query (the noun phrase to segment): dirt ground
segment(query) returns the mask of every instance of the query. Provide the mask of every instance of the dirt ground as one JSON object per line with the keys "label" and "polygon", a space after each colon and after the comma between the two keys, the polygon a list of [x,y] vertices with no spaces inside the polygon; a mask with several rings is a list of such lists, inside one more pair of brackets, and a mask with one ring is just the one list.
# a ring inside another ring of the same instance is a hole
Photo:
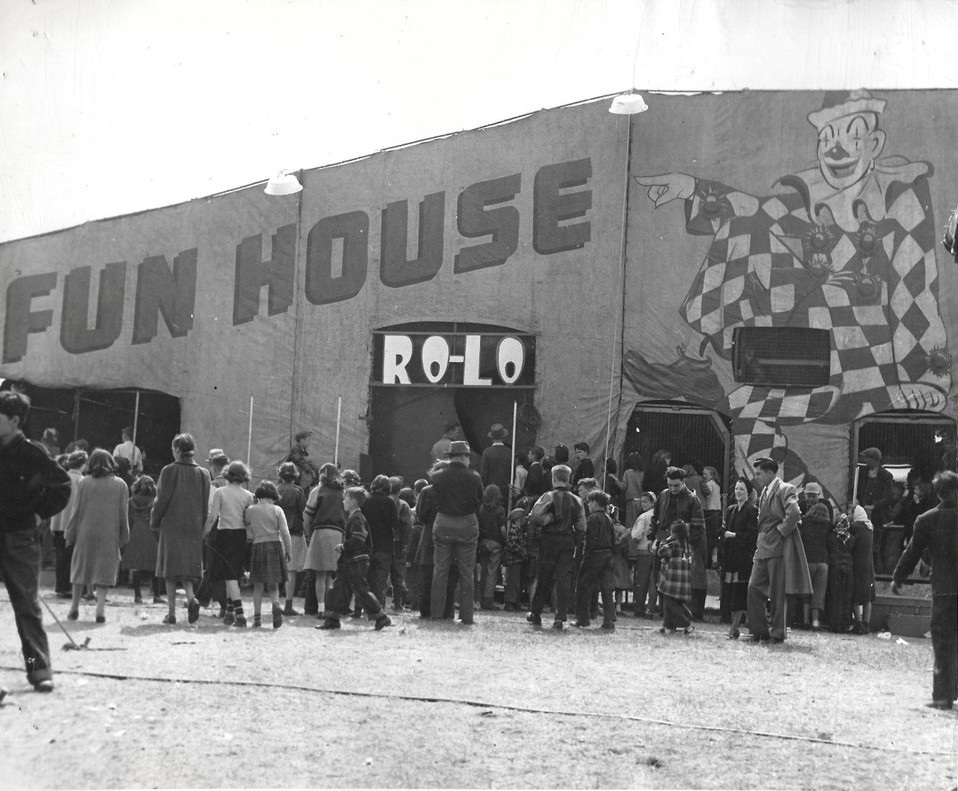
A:
{"label": "dirt ground", "polygon": [[[93,605],[84,605],[79,622],[65,624],[79,643],[90,637],[86,651],[60,651],[67,639],[45,612],[58,686],[52,695],[35,694],[24,679],[10,603],[0,592],[0,684],[11,690],[0,710],[0,788],[348,787],[954,789],[958,784],[958,712],[937,712],[921,705],[930,697],[932,654],[929,640],[842,636],[795,631],[783,647],[726,640],[724,627],[708,622],[689,636],[658,634],[658,623],[623,616],[614,635],[597,630],[534,631],[517,613],[478,613],[474,627],[420,621],[413,613],[394,617],[396,625],[376,634],[367,621],[346,621],[341,632],[316,632],[314,617],[290,618],[279,631],[228,628],[205,610],[197,625],[162,626],[163,605],[133,605],[129,590],[113,590],[104,626],[93,623]],[[62,620],[68,609],[47,587],[42,593]]]}

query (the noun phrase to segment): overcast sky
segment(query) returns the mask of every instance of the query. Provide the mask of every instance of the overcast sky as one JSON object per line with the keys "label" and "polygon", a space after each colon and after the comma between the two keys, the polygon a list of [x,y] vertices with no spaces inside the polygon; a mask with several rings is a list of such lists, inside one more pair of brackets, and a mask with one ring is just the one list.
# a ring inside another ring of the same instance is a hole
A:
{"label": "overcast sky", "polygon": [[309,168],[363,155],[388,147],[626,89],[737,90],[748,88],[958,87],[958,0],[436,0],[246,0],[0,0],[0,241],[195,198],[268,178],[278,168]]}

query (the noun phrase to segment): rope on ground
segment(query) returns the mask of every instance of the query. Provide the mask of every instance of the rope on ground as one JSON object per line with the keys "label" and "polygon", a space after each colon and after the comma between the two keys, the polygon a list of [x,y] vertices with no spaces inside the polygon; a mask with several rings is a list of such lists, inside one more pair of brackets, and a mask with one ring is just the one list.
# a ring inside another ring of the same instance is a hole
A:
{"label": "rope on ground", "polygon": [[[457,698],[433,696],[421,696],[333,689],[292,684],[236,680],[171,678],[76,670],[57,670],[57,675],[73,675],[124,681],[134,681],[244,687],[324,694],[352,697],[403,701],[407,702],[455,704],[478,708],[574,718],[607,719],[657,725],[668,727],[812,743],[830,746],[914,755],[954,757],[951,751],[934,751],[847,742],[802,735],[777,733],[738,728],[690,723],[684,723],[639,716],[597,712],[573,711],[527,707]],[[2,670],[22,671],[22,667],[0,666]]]}

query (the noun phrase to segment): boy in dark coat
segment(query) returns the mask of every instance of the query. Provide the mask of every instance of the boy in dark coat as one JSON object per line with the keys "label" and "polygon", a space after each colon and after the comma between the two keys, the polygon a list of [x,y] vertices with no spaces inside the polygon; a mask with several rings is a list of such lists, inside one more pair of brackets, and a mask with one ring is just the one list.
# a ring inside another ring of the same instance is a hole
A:
{"label": "boy in dark coat", "polygon": [[610,499],[608,494],[600,490],[591,492],[586,499],[590,514],[586,526],[583,557],[576,594],[576,627],[589,627],[590,601],[593,591],[597,585],[601,594],[603,607],[603,619],[602,628],[610,631],[615,629],[615,605],[612,586],[613,574],[613,555],[617,544],[614,524],[607,511]]}
{"label": "boy in dark coat", "polygon": [[375,629],[379,631],[392,623],[383,611],[380,603],[370,591],[367,579],[371,544],[367,523],[360,509],[367,499],[367,492],[360,487],[351,487],[344,492],[344,507],[348,513],[332,596],[332,606],[325,620],[317,629],[340,629],[341,619],[348,612],[350,600],[354,594],[371,618],[375,617]]}

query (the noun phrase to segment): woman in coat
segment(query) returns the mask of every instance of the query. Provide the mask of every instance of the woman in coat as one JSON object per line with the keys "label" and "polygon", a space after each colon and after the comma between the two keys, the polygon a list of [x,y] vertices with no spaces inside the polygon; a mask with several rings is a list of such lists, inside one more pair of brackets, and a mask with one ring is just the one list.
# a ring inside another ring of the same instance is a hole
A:
{"label": "woman in coat", "polygon": [[747,609],[748,582],[752,568],[752,560],[755,553],[758,531],[758,513],[756,507],[749,502],[753,484],[747,478],[739,477],[733,489],[734,503],[726,511],[722,545],[723,549],[722,586],[724,595],[728,600],[731,622],[728,637],[736,640],[740,635],[740,625]]}
{"label": "woman in coat", "polygon": [[128,517],[128,488],[125,482],[115,476],[115,465],[112,457],[106,450],[98,449],[91,454],[87,467],[87,475],[77,484],[76,505],[65,531],[65,542],[73,547],[71,570],[72,599],[68,616],[69,620],[77,620],[81,595],[85,585],[96,586],[96,623],[105,623],[104,610],[107,588],[115,586],[120,558],[120,549],[128,543],[130,535]]}
{"label": "woman in coat", "polygon": [[194,623],[199,615],[199,603],[194,594],[194,583],[202,578],[203,530],[208,513],[211,483],[209,472],[194,461],[195,441],[189,433],[177,434],[172,443],[174,462],[162,469],[157,486],[157,495],[151,515],[151,528],[159,533],[157,555],[156,576],[165,579],[169,611],[162,623],[176,624],[175,607],[177,580],[181,582],[187,597],[189,622]]}
{"label": "woman in coat", "polygon": [[873,526],[862,506],[856,505],[852,511],[850,533],[855,539],[852,555],[853,559],[852,608],[854,621],[851,630],[858,634],[868,634],[872,605],[875,598],[875,575],[873,553]]}

